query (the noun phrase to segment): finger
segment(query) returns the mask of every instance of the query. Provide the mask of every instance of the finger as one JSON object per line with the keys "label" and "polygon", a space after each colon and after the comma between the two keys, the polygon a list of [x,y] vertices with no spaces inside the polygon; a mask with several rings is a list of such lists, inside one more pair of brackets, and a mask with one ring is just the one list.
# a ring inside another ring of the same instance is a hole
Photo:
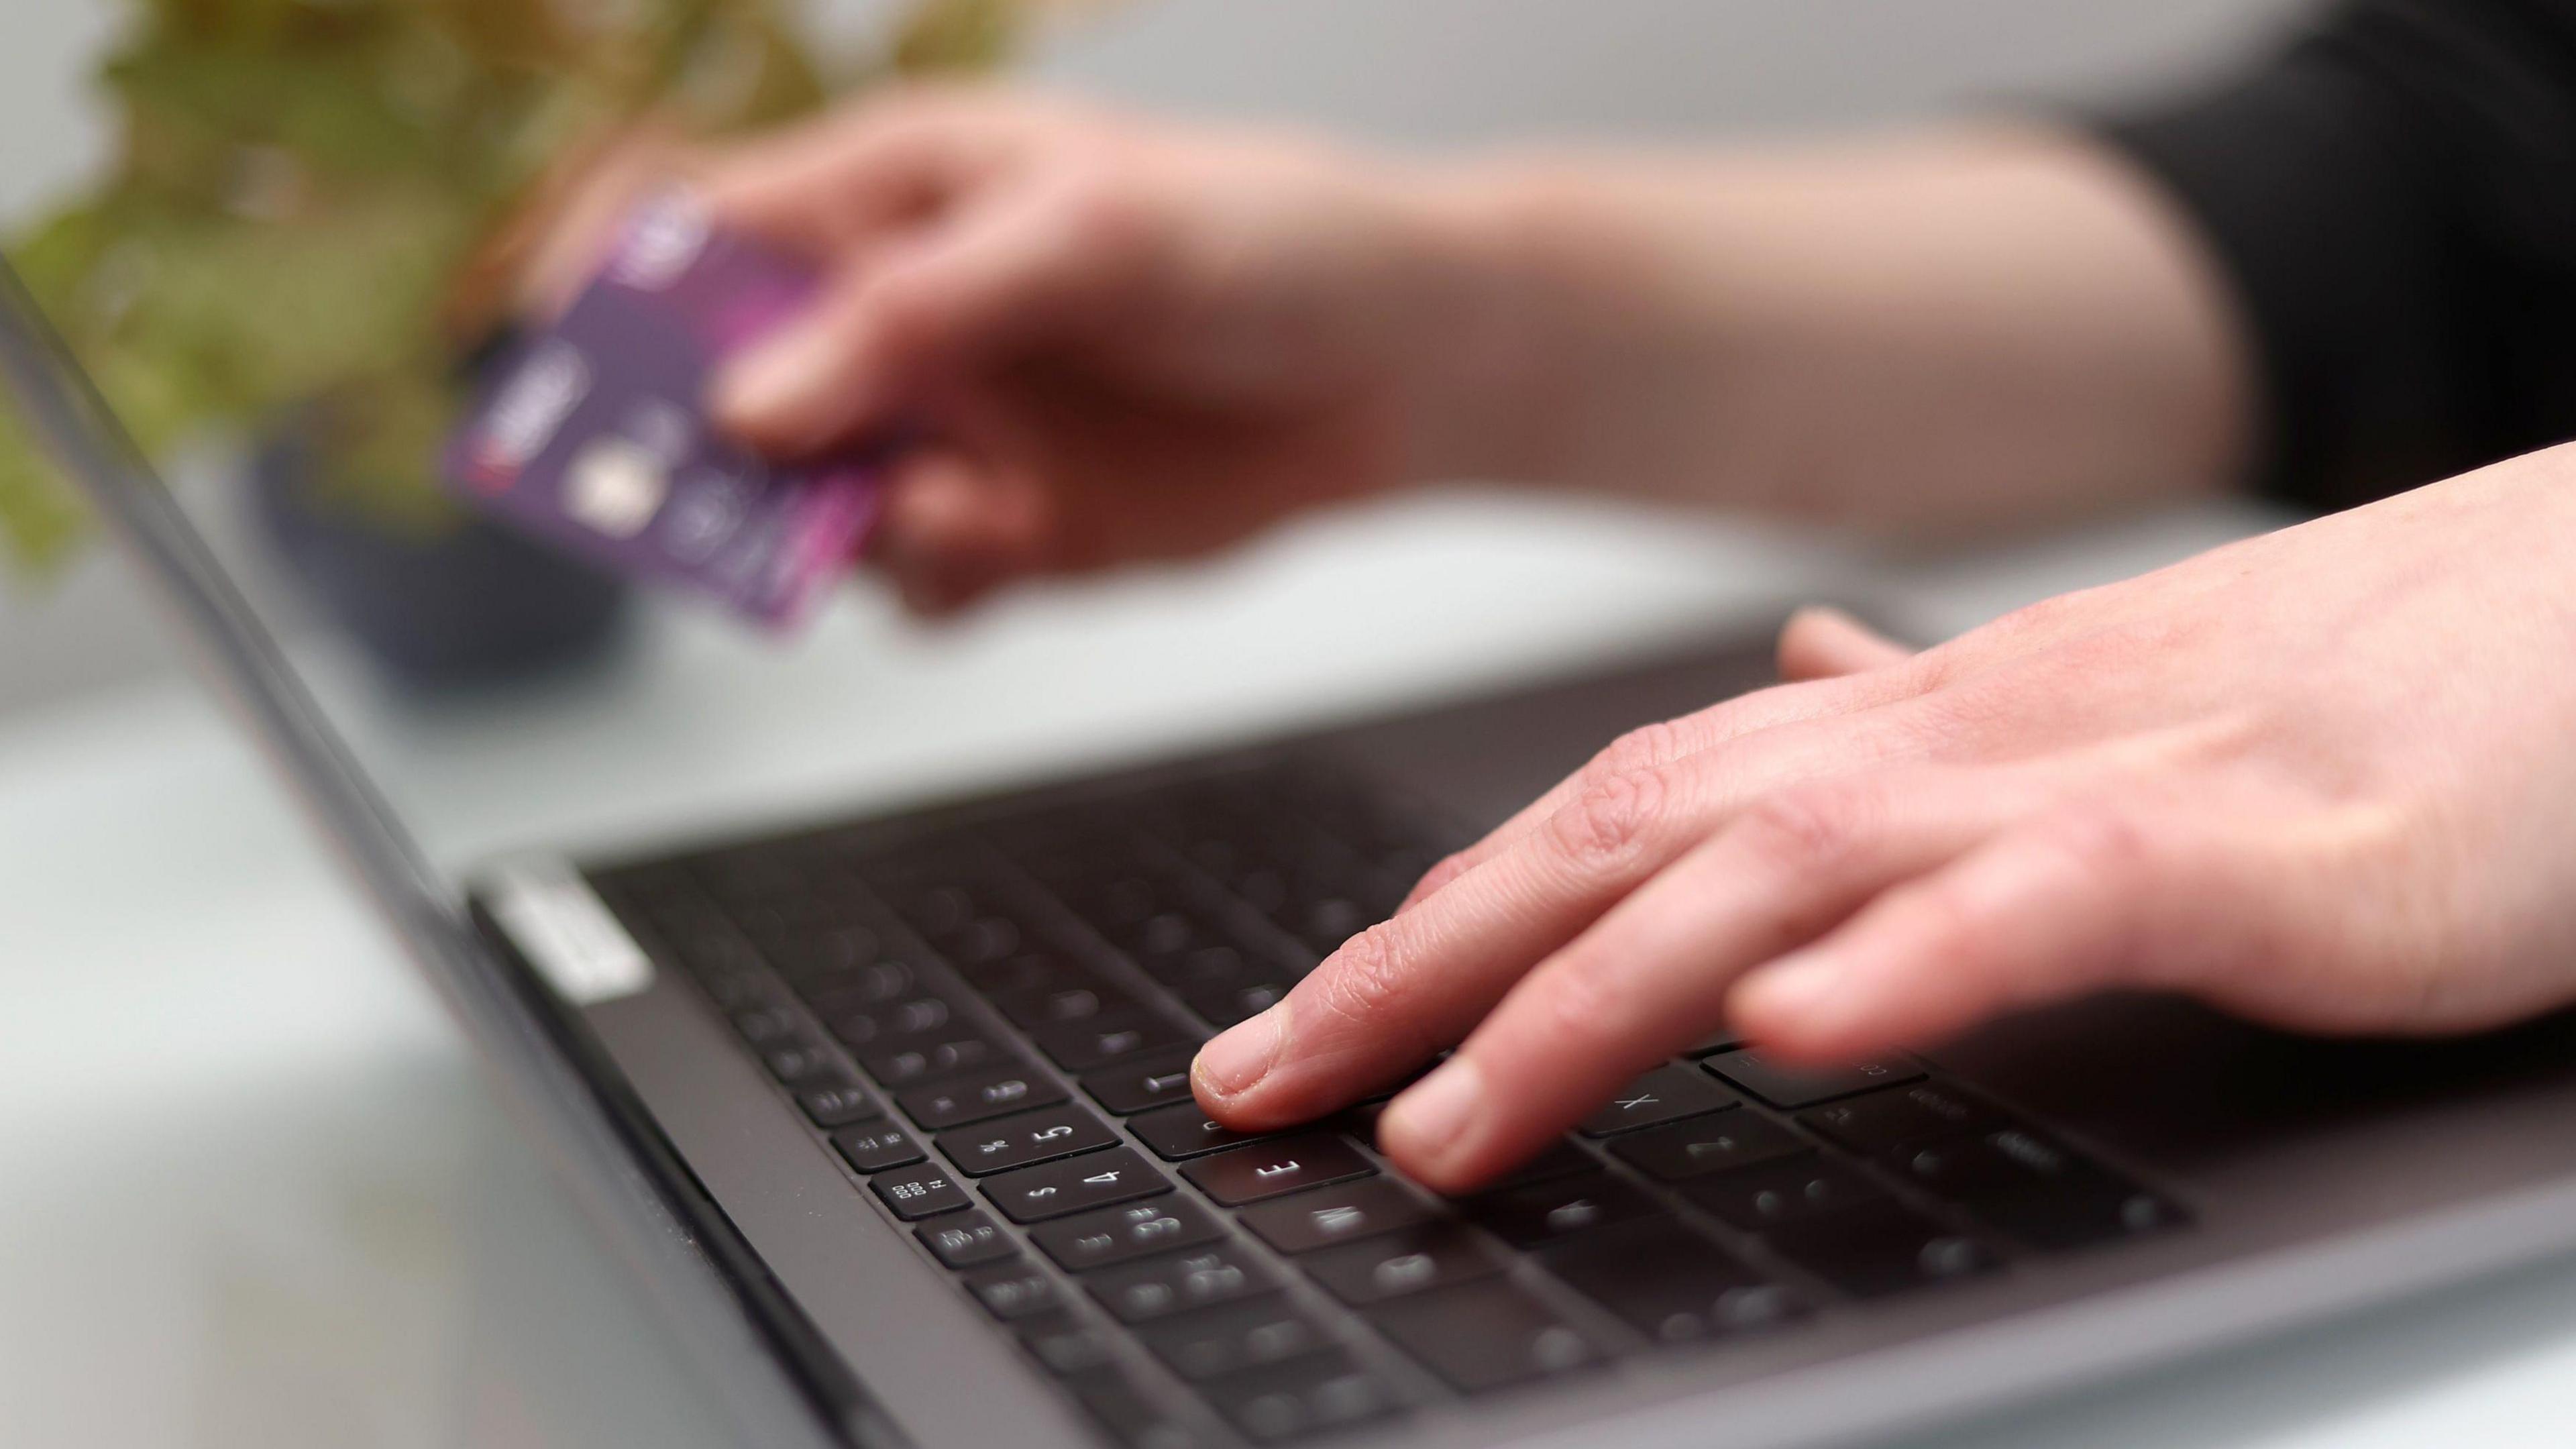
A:
{"label": "finger", "polygon": [[1032,566],[1042,550],[1047,527],[1044,495],[1025,480],[957,453],[933,452],[905,465],[890,486],[885,525],[889,542],[917,560]]}
{"label": "finger", "polygon": [[2171,832],[2109,810],[2069,811],[2000,837],[1937,874],[1884,896],[1829,937],[1742,980],[1729,1000],[1730,1017],[1740,1028],[1790,1060],[1832,1061],[1938,1040],[2006,1011],[2082,994],[2150,968],[2149,932],[2155,922],[2182,914]]}
{"label": "finger", "polygon": [[1621,774],[1657,768],[1765,731],[1832,716],[1856,714],[1911,697],[1921,691],[1914,680],[1882,673],[1765,688],[1680,719],[1651,725],[1621,736],[1583,766],[1474,844],[1435,865],[1409,892],[1398,913],[1410,910],[1500,852],[1512,848],[1582,794]]}
{"label": "finger", "polygon": [[945,450],[926,452],[904,461],[888,484],[887,516],[872,553],[876,564],[894,580],[907,606],[917,613],[936,616],[954,612],[1008,581],[1037,570],[1045,554],[1045,499],[1024,480],[1000,473],[972,459]]}
{"label": "finger", "polygon": [[740,147],[703,168],[694,185],[717,221],[814,257],[831,258],[873,240],[887,228],[934,212],[1017,151],[1031,124],[1018,108],[967,93],[901,92]]}
{"label": "finger", "polygon": [[1402,1167],[1441,1191],[1465,1191],[1534,1153],[1607,1100],[1624,1082],[1724,1024],[1725,989],[1737,975],[1832,928],[1883,888],[1946,864],[2027,810],[2028,793],[1993,781],[1988,773],[1913,768],[1783,791],[1766,798],[1634,893],[1520,981],[1442,1068],[1395,1099],[1380,1120],[1380,1147]]}
{"label": "finger", "polygon": [[560,313],[596,271],[616,225],[639,198],[690,173],[697,154],[667,128],[649,121],[569,149],[532,184],[528,192],[464,259],[441,311],[443,324],[458,339],[480,340],[493,328],[514,319],[548,320]]}
{"label": "finger", "polygon": [[703,162],[697,154],[660,134],[648,134],[611,148],[583,170],[546,219],[545,229],[532,248],[517,288],[517,305],[523,314],[545,320],[558,316],[598,271],[619,225],[646,196],[684,182]]}
{"label": "finger", "polygon": [[1798,610],[1785,624],[1777,645],[1778,664],[1783,679],[1794,682],[1832,678],[1862,673],[1900,663],[1911,657],[1914,652],[1874,631],[1844,612],[1826,607],[1809,607]]}
{"label": "finger", "polygon": [[807,455],[894,424],[897,404],[979,357],[998,355],[1088,312],[1104,312],[1154,265],[1144,242],[1115,202],[1060,186],[1033,189],[906,243],[865,265],[850,268],[808,315],[726,367],[712,393],[721,423],[765,452]]}
{"label": "finger", "polygon": [[1269,1011],[1229,1030],[1202,1050],[1193,1069],[1201,1105],[1231,1125],[1255,1130],[1305,1120],[1396,1080],[1463,1034],[1536,962],[1571,939],[1614,903],[1715,830],[1745,802],[1789,786],[1869,767],[1898,747],[1887,733],[1838,725],[1758,737],[1733,750],[1606,778],[1516,845],[1494,855],[1437,895],[1348,941]]}

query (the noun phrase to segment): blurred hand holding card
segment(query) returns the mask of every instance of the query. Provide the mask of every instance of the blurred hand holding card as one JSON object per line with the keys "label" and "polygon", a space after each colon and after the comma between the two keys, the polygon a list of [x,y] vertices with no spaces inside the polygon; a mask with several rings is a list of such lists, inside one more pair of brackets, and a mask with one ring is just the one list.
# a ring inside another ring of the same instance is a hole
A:
{"label": "blurred hand holding card", "polygon": [[675,195],[650,202],[630,218],[598,276],[554,325],[515,347],[494,370],[489,387],[450,444],[445,471],[454,486],[485,509],[626,575],[693,587],[774,628],[795,624],[840,572],[877,512],[880,488],[874,470],[857,462],[776,467],[712,429],[701,405],[711,375],[724,358],[790,320],[813,296],[815,277],[800,264],[750,240],[715,230],[695,203]]}

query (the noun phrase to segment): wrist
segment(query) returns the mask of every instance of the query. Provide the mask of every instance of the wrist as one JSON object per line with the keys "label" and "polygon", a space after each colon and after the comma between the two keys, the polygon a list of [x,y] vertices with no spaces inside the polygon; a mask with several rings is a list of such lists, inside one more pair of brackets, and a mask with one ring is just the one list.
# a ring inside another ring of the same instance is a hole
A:
{"label": "wrist", "polygon": [[1446,268],[1450,342],[1423,365],[1452,399],[1448,447],[1474,464],[1460,476],[1646,488],[1675,469],[1673,415],[1700,416],[1732,364],[1713,343],[1731,331],[1720,314],[1725,294],[1707,287],[1695,244],[1677,248],[1667,190],[1652,173],[1604,174],[1597,160],[1528,158],[1450,172],[1420,190],[1416,206]]}
{"label": "wrist", "polygon": [[1415,436],[1412,463],[1417,477],[1503,481],[1564,480],[1573,470],[1573,436],[1583,409],[1583,278],[1601,226],[1594,200],[1563,179],[1540,168],[1496,164],[1405,177],[1396,194],[1412,244],[1404,289],[1412,301],[1400,340]]}

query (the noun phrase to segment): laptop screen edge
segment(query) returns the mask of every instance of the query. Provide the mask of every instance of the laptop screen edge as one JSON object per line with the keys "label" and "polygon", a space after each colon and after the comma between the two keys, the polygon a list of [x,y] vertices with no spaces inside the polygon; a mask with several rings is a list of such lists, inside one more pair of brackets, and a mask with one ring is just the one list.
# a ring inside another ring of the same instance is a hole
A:
{"label": "laptop screen edge", "polygon": [[108,534],[134,561],[168,613],[189,661],[267,755],[330,849],[380,913],[399,944],[461,1026],[593,1213],[624,1232],[634,1260],[714,1371],[727,1407],[766,1443],[841,1444],[737,1303],[722,1267],[708,1258],[686,1213],[655,1181],[603,1106],[601,1096],[476,931],[464,901],[439,878],[171,494],[110,409],[6,256],[0,254],[0,386],[34,441],[101,516]]}

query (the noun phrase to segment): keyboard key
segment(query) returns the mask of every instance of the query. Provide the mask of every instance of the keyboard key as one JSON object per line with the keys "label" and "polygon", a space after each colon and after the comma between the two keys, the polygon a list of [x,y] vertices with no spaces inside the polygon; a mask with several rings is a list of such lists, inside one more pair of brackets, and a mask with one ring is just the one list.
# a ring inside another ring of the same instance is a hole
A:
{"label": "keyboard key", "polygon": [[1682,1188],[1691,1200],[1732,1225],[1750,1232],[1862,1204],[1887,1195],[1881,1187],[1847,1163],[1811,1155],[1766,1163],[1692,1181]]}
{"label": "keyboard key", "polygon": [[1078,892],[1067,897],[1067,905],[1104,936],[1131,948],[1143,941],[1143,927],[1159,915],[1168,914],[1167,908],[1177,897],[1171,884],[1139,869],[1098,875],[1086,882]]}
{"label": "keyboard key", "polygon": [[871,1093],[853,1082],[810,1087],[797,1093],[800,1107],[815,1125],[826,1128],[840,1127],[882,1115],[882,1109]]}
{"label": "keyboard key", "polygon": [[1064,1376],[1108,1365],[1116,1357],[1109,1334],[1061,1308],[1032,1314],[1017,1321],[1014,1330],[1026,1350],[1051,1372]]}
{"label": "keyboard key", "polygon": [[941,1133],[936,1140],[938,1148],[967,1176],[977,1176],[1080,1154],[1113,1145],[1117,1137],[1101,1120],[1079,1104],[1065,1103]]}
{"label": "keyboard key", "polygon": [[1372,1177],[1261,1203],[1239,1214],[1239,1221],[1279,1252],[1293,1254],[1329,1247],[1428,1221],[1436,1215],[1436,1209],[1391,1179]]}
{"label": "keyboard key", "polygon": [[1395,1412],[1399,1403],[1390,1389],[1338,1349],[1232,1375],[1202,1386],[1202,1392],[1219,1413],[1257,1443],[1277,1443],[1360,1424]]}
{"label": "keyboard key", "polygon": [[1703,1073],[1681,1067],[1666,1066],[1653,1069],[1636,1079],[1580,1124],[1578,1130],[1587,1137],[1602,1138],[1736,1105],[1739,1099]]}
{"label": "keyboard key", "polygon": [[949,1269],[962,1269],[996,1261],[1014,1255],[1016,1249],[1006,1234],[981,1210],[972,1211],[925,1223],[915,1229],[916,1236]]}
{"label": "keyboard key", "polygon": [[1200,1310],[1144,1325],[1136,1332],[1147,1348],[1184,1379],[1198,1381],[1263,1365],[1279,1363],[1334,1346],[1330,1339],[1282,1294]]}
{"label": "keyboard key", "polygon": [[937,934],[934,939],[946,956],[962,970],[1006,959],[1033,942],[1031,933],[1019,922],[1004,914],[987,914],[967,923],[958,929]]}
{"label": "keyboard key", "polygon": [[1544,1263],[1561,1278],[1653,1340],[1676,1343],[1778,1324],[1804,1307],[1792,1289],[1768,1283],[1732,1254],[1669,1219],[1586,1237],[1544,1254]]}
{"label": "keyboard key", "polygon": [[887,944],[878,932],[862,924],[823,925],[784,943],[770,954],[780,973],[805,993],[816,984],[853,976],[881,958]]}
{"label": "keyboard key", "polygon": [[1064,1091],[1052,1081],[1030,1072],[1024,1065],[1013,1065],[982,1070],[948,1082],[913,1088],[897,1095],[897,1103],[922,1128],[935,1131],[986,1120],[1036,1106],[1064,1101]]}
{"label": "keyboard key", "polygon": [[778,995],[764,977],[746,974],[711,974],[700,977],[700,985],[710,1000],[727,1012],[745,1011],[776,1005]]}
{"label": "keyboard key", "polygon": [[1285,924],[1317,951],[1328,954],[1367,927],[1385,918],[1388,912],[1347,896],[1327,896],[1302,902]]}
{"label": "keyboard key", "polygon": [[964,1071],[1007,1061],[1008,1055],[996,1042],[978,1032],[963,1031],[908,1045],[888,1046],[862,1052],[860,1062],[880,1084],[892,1088],[933,1081]]}
{"label": "keyboard key", "polygon": [[1535,1248],[1622,1222],[1658,1215],[1663,1211],[1638,1190],[1598,1170],[1581,1175],[1482,1195],[1461,1204],[1465,1216],[1519,1248]]}
{"label": "keyboard key", "polygon": [[921,995],[865,1010],[838,1013],[828,1024],[834,1035],[852,1047],[866,1048],[912,1040],[945,1032],[956,1022],[955,1008],[944,998],[933,995]]}
{"label": "keyboard key", "polygon": [[1731,1031],[1722,1031],[1699,1040],[1679,1054],[1691,1058],[1699,1058],[1734,1049],[1743,1045],[1745,1040],[1741,1035]]}
{"label": "keyboard key", "polygon": [[962,1280],[968,1290],[993,1316],[1006,1322],[1024,1318],[1056,1306],[1056,1291],[1052,1277],[1033,1263],[1021,1258],[966,1274]]}
{"label": "keyboard key", "polygon": [[1297,1259],[1297,1266],[1344,1304],[1358,1306],[1492,1276],[1503,1270],[1499,1256],[1471,1231],[1454,1222],[1421,1223],[1365,1240],[1315,1252]]}
{"label": "keyboard key", "polygon": [[1610,1153],[1659,1181],[1677,1182],[1808,1150],[1813,1145],[1763,1114],[1739,1109],[1693,1118],[1623,1137],[1610,1144]]}
{"label": "keyboard key", "polygon": [[848,1012],[869,1010],[896,1001],[915,989],[918,983],[912,967],[897,959],[880,959],[849,970],[797,979],[797,990],[817,1013],[829,1018]]}
{"label": "keyboard key", "polygon": [[1346,1142],[1331,1134],[1309,1133],[1219,1153],[1190,1162],[1180,1170],[1187,1179],[1224,1206],[1239,1206],[1303,1189],[1375,1174],[1376,1169]]}
{"label": "keyboard key", "polygon": [[738,1012],[732,1019],[736,1029],[747,1043],[759,1048],[800,1036],[803,1029],[803,1017],[791,1007],[776,1005]]}
{"label": "keyboard key", "polygon": [[1559,1140],[1517,1169],[1493,1181],[1483,1190],[1489,1192],[1530,1185],[1597,1169],[1599,1165],[1592,1156],[1568,1142]]}
{"label": "keyboard key", "polygon": [[976,920],[980,909],[975,897],[965,886],[936,879],[939,875],[969,875],[975,870],[971,861],[962,858],[952,863],[953,871],[943,871],[927,863],[903,882],[889,876],[878,883],[906,920],[925,935],[935,938],[953,935]]}
{"label": "keyboard key", "polygon": [[1271,1134],[1237,1132],[1208,1119],[1194,1101],[1136,1115],[1129,1125],[1146,1146],[1166,1161],[1176,1161],[1259,1140]]}
{"label": "keyboard key", "polygon": [[1067,1271],[1079,1273],[1221,1238],[1224,1230],[1206,1210],[1187,1198],[1170,1196],[1049,1221],[1033,1229],[1031,1235],[1038,1246]]}
{"label": "keyboard key", "polygon": [[1187,990],[1182,993],[1185,1004],[1220,1030],[1259,1014],[1274,1005],[1285,996],[1293,983],[1285,980],[1267,979],[1253,983]]}
{"label": "keyboard key", "polygon": [[1319,1121],[1318,1125],[1336,1130],[1354,1139],[1366,1142],[1374,1142],[1379,1119],[1388,1103],[1384,1100],[1356,1104]]}
{"label": "keyboard key", "polygon": [[1050,1059],[1069,1072],[1091,1071],[1184,1042],[1180,1029],[1160,1016],[1136,1007],[1124,1007],[1084,1020],[1060,1022],[1031,1030],[1031,1038]]}
{"label": "keyboard key", "polygon": [[1083,1286],[1114,1316],[1124,1323],[1135,1324],[1275,1291],[1279,1285],[1275,1273],[1238,1246],[1217,1243],[1103,1270],[1084,1277]]}
{"label": "keyboard key", "polygon": [[1163,909],[1109,933],[1135,957],[1141,966],[1160,977],[1170,962],[1203,949],[1222,935],[1185,912]]}
{"label": "keyboard key", "polygon": [[971,1206],[971,1200],[943,1169],[933,1163],[878,1174],[870,1179],[870,1187],[901,1219],[911,1221]]}
{"label": "keyboard key", "polygon": [[1135,1008],[1133,1000],[1097,978],[1059,973],[1055,979],[1034,985],[996,991],[990,995],[996,1007],[1018,1027],[1033,1030],[1098,1019]]}
{"label": "keyboard key", "polygon": [[1004,1004],[1012,1001],[1029,1008],[1041,1008],[1045,995],[1051,991],[1081,989],[1107,990],[1106,984],[1091,966],[1072,957],[1051,951],[1027,952],[1000,960],[961,968],[961,973],[975,990],[999,1006],[1018,1024],[1029,1025],[1041,1020],[1064,1019],[1044,1009],[1032,1009],[1026,1021]]}
{"label": "keyboard key", "polygon": [[1486,1391],[1575,1368],[1600,1358],[1600,1348],[1523,1289],[1503,1280],[1494,1279],[1449,1289],[1397,1298],[1369,1310],[1370,1320],[1393,1341],[1457,1389],[1470,1393]]}
{"label": "keyboard key", "polygon": [[792,1087],[841,1085],[851,1081],[851,1074],[838,1055],[818,1042],[807,1039],[792,1039],[772,1044],[763,1050],[762,1059],[770,1074],[781,1083]]}
{"label": "keyboard key", "polygon": [[1211,1442],[1186,1419],[1172,1414],[1124,1374],[1110,1367],[1068,1377],[1067,1385],[1077,1401],[1115,1442],[1129,1449],[1198,1449]]}
{"label": "keyboard key", "polygon": [[1184,1048],[1153,1053],[1081,1076],[1081,1085],[1106,1111],[1123,1116],[1192,1100],[1190,1070],[1196,1048]]}
{"label": "keyboard key", "polygon": [[1802,1113],[1799,1120],[1810,1129],[1854,1151],[1874,1156],[1930,1142],[1980,1134],[2010,1125],[1995,1110],[1941,1083],[1925,1082],[1845,1100]]}
{"label": "keyboard key", "polygon": [[899,1125],[880,1120],[841,1130],[832,1135],[835,1147],[854,1169],[862,1173],[871,1173],[922,1161],[926,1154],[911,1133]]}
{"label": "keyboard key", "polygon": [[2018,1129],[2003,1129],[1978,1137],[1924,1146],[1898,1158],[1898,1165],[1924,1189],[1965,1205],[1974,1216],[2033,1246],[2055,1250],[2074,1249],[2175,1225],[2183,1220],[2180,1210],[2162,1198],[2036,1134]]}
{"label": "keyboard key", "polygon": [[1026,1168],[984,1179],[981,1190],[1005,1216],[1018,1223],[1035,1222],[1172,1191],[1172,1185],[1131,1149],[1121,1147],[1062,1161]]}
{"label": "keyboard key", "polygon": [[1765,1242],[1779,1255],[1854,1297],[1880,1296],[1989,1271],[1997,1262],[1987,1249],[1932,1219],[1887,1199],[1840,1211],[1808,1217],[1765,1234]]}
{"label": "keyboard key", "polygon": [[1271,970],[1266,962],[1258,965],[1235,945],[1203,945],[1173,954],[1140,957],[1138,965],[1162,985],[1180,993],[1240,986],[1260,980]]}
{"label": "keyboard key", "polygon": [[1861,1062],[1833,1068],[1807,1069],[1783,1067],[1754,1050],[1736,1050],[1705,1060],[1702,1067],[1774,1106],[1789,1109],[1803,1108],[1835,1098],[1919,1079],[1924,1073],[1903,1059]]}

